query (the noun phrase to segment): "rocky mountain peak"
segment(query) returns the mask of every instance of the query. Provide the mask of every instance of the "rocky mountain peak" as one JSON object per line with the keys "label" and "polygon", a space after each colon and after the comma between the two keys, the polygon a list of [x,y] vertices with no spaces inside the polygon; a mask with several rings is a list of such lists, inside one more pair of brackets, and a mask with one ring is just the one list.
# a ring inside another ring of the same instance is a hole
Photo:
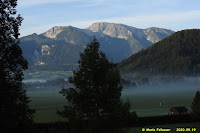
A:
{"label": "rocky mountain peak", "polygon": [[102,22],[100,22],[92,24],[89,28],[86,29],[89,30],[93,32],[97,32],[102,34],[107,35],[111,37],[118,38],[127,39],[128,35],[131,35],[131,32],[125,25],[112,23]]}
{"label": "rocky mountain peak", "polygon": [[61,32],[68,27],[70,26],[56,26],[52,28],[46,32],[42,33],[44,34],[41,34],[49,38],[56,38],[57,35]]}
{"label": "rocky mountain peak", "polygon": [[109,23],[105,22],[98,22],[93,24],[88,28],[86,28],[94,32],[103,32]]}

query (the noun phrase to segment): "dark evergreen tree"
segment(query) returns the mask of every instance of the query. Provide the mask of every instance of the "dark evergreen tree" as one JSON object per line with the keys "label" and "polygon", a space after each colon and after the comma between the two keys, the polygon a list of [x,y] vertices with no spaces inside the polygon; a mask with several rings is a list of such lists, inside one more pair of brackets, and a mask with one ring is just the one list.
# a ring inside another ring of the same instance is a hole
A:
{"label": "dark evergreen tree", "polygon": [[12,128],[26,125],[32,122],[34,110],[30,109],[28,105],[30,101],[28,97],[26,96],[26,92],[22,87],[23,71],[28,68],[27,67],[27,61],[23,58],[22,53],[22,51],[19,46],[19,41],[18,36],[20,35],[19,32],[19,26],[20,26],[23,19],[19,14],[17,17],[16,12],[17,0],[0,0],[0,114],[1,126]]}
{"label": "dark evergreen tree", "polygon": [[199,89],[196,93],[195,97],[193,98],[192,107],[191,105],[192,112],[195,117],[196,118],[200,120],[200,92]]}
{"label": "dark evergreen tree", "polygon": [[124,109],[128,109],[128,113],[130,108],[128,104],[124,105],[121,103],[123,103],[120,99],[122,88],[120,81],[120,74],[115,64],[109,62],[105,54],[99,51],[99,42],[95,39],[89,44],[88,44],[83,53],[80,54],[80,60],[78,61],[79,67],[78,71],[73,71],[73,76],[69,77],[69,82],[74,85],[74,88],[62,89],[61,93],[65,96],[70,105],[64,106],[64,111],[59,111],[58,114],[70,120],[90,120],[109,119],[118,118],[114,115],[120,113],[116,113],[118,107],[118,111],[120,112],[119,107]]}

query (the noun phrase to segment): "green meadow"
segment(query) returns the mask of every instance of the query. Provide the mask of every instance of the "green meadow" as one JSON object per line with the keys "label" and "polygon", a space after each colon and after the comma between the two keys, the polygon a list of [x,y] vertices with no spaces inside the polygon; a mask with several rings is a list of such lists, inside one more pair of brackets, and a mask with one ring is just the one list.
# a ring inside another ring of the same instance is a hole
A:
{"label": "green meadow", "polygon": [[[130,88],[125,88],[122,92],[122,99],[128,99],[131,103],[132,107],[132,111],[136,111],[137,115],[141,117],[144,116],[156,116],[163,115],[167,113],[170,113],[170,108],[177,106],[184,106],[188,108],[189,112],[191,111],[190,107],[194,96],[195,94],[196,89],[190,89],[190,87],[184,86],[187,88],[181,88],[179,89],[175,88],[169,89],[156,89],[146,86],[142,86],[144,87]],[[66,101],[65,97],[60,94],[59,93],[60,88],[53,89],[45,88],[40,89],[42,90],[31,91],[27,91],[29,96],[32,101],[31,100],[30,106],[35,109],[36,109],[35,118],[34,117],[35,122],[42,123],[65,121],[67,121],[56,114],[56,111],[61,110],[62,110],[63,106],[67,104],[67,99]]]}
{"label": "green meadow", "polygon": [[34,108],[36,111],[34,118],[34,121],[38,123],[45,123],[52,122],[65,121],[64,119],[58,116],[57,117],[56,111],[61,110],[62,108],[67,102],[64,97],[60,94],[59,95],[59,91],[52,91],[54,92],[48,91],[32,91],[27,93],[28,95],[32,101],[30,103],[31,108]]}
{"label": "green meadow", "polygon": [[193,90],[178,92],[156,92],[153,90],[147,93],[145,92],[143,93],[135,91],[137,92],[135,93],[125,94],[121,97],[124,98],[128,98],[130,101],[132,105],[132,109],[134,112],[135,110],[139,117],[140,116],[153,116],[164,115],[171,112],[169,110],[173,107],[181,106],[185,106],[189,111],[190,113],[191,109],[191,106],[190,108],[194,95],[195,97],[195,91]]}

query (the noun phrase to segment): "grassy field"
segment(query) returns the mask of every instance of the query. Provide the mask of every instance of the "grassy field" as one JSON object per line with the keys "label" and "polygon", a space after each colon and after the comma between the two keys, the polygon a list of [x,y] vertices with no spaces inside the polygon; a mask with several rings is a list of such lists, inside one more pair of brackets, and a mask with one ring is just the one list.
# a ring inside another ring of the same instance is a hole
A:
{"label": "grassy field", "polygon": [[[171,108],[175,106],[183,106],[187,107],[190,112],[190,107],[194,96],[195,94],[195,90],[184,90],[179,92],[173,91],[167,91],[147,90],[143,90],[139,88],[128,88],[123,90],[122,97],[124,99],[128,98],[130,101],[132,105],[132,111],[136,111],[139,117],[140,116],[156,116],[161,115],[164,113],[169,113],[170,108]],[[67,104],[66,98],[59,94],[59,88],[52,90],[54,89],[52,89],[47,88],[42,90],[38,91],[28,91],[28,95],[31,99],[32,101],[30,104],[31,107],[36,109],[35,120],[35,122],[46,123],[48,122],[65,121],[64,119],[58,116],[57,117],[56,111],[58,110],[62,110],[62,107]],[[160,103],[162,104],[160,107]]]}
{"label": "grassy field", "polygon": [[[187,78],[182,81],[178,81],[163,83],[152,81],[153,85],[151,83],[135,87],[124,88],[122,92],[122,99],[126,99],[128,98],[131,103],[132,107],[131,111],[136,111],[137,115],[141,117],[148,116],[158,116],[171,112],[169,111],[172,107],[181,106],[185,106],[190,112],[191,110],[190,106],[197,90],[200,86],[200,78]],[[67,121],[57,115],[55,111],[62,110],[63,106],[67,104],[66,100],[59,92],[62,88],[43,88],[38,90],[30,89],[27,90],[28,95],[32,101],[30,104],[31,107],[36,109],[35,118],[35,122],[45,123],[50,122]],[[56,75],[63,74],[63,72],[56,72],[55,71]],[[50,74],[50,72],[45,72],[46,74]],[[32,75],[39,74],[37,72]],[[70,75],[70,72],[67,74]]]}
{"label": "grassy field", "polygon": [[42,123],[54,122],[59,121],[67,121],[62,118],[58,116],[57,116],[56,112],[59,110],[62,110],[62,108],[66,103],[66,101],[64,97],[60,94],[59,95],[59,91],[55,91],[51,92],[43,91],[41,92],[38,91],[34,92],[28,92],[28,95],[32,101],[30,104],[31,108],[32,108],[36,109],[35,118],[34,117],[35,122]]}
{"label": "grassy field", "polygon": [[178,93],[168,92],[159,92],[151,91],[147,93],[137,92],[136,90],[136,93],[125,94],[121,97],[126,98],[128,98],[130,101],[132,105],[133,110],[137,112],[138,116],[153,116],[162,115],[171,112],[169,111],[172,107],[181,106],[186,106],[184,107],[188,108],[189,112],[191,111],[191,105],[193,98],[195,94],[195,91],[191,90],[192,91],[183,91]]}

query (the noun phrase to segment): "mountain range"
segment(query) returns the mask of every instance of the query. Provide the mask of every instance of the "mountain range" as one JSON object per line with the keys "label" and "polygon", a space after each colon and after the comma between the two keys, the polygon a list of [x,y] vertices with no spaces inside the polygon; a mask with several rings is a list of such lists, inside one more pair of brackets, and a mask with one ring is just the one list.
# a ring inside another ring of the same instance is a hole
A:
{"label": "mountain range", "polygon": [[151,74],[155,74],[186,75],[199,75],[200,73],[200,30],[198,29],[193,29],[191,30],[185,30],[177,32],[166,38],[156,43],[150,47],[145,50],[141,50],[141,51],[131,56],[125,60],[118,64],[119,67],[121,71],[130,73],[131,71],[132,73],[137,72]]}
{"label": "mountain range", "polygon": [[107,55],[108,59],[114,62],[119,62],[125,59],[141,50],[149,47],[153,44],[165,38],[174,33],[175,32],[170,30],[159,28],[153,27],[145,29],[140,29],[122,24],[109,23],[103,22],[99,22],[93,24],[85,29],[80,29],[75,27],[69,26],[56,26],[43,33],[38,35],[37,33],[20,38],[20,47],[22,48],[24,57],[28,60],[29,65],[29,69],[36,70],[52,70],[50,71],[59,70],[72,70],[78,66],[77,62],[79,58],[79,54],[83,51],[86,45],[92,40],[94,36],[97,38],[100,43],[100,50],[104,52]]}

